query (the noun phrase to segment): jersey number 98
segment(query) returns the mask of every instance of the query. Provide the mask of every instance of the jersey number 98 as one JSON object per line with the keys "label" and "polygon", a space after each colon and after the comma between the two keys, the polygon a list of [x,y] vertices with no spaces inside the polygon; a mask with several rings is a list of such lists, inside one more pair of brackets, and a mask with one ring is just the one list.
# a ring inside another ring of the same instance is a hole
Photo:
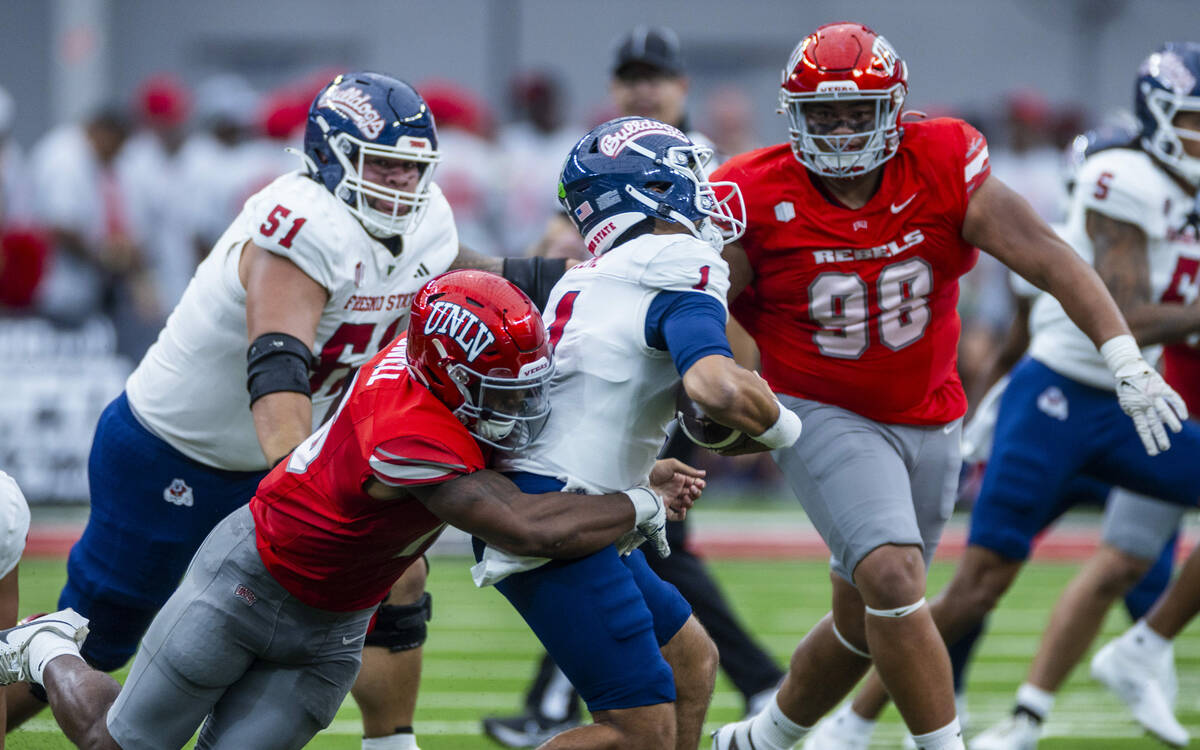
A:
{"label": "jersey number 98", "polygon": [[[809,314],[822,328],[814,334],[815,344],[822,355],[842,359],[859,359],[870,345],[869,316],[870,305],[868,284],[856,273],[828,272],[819,275],[808,287]],[[930,319],[927,297],[932,292],[932,269],[924,259],[913,258],[883,267],[876,285],[880,341],[891,350],[897,351],[919,340],[924,334]]]}

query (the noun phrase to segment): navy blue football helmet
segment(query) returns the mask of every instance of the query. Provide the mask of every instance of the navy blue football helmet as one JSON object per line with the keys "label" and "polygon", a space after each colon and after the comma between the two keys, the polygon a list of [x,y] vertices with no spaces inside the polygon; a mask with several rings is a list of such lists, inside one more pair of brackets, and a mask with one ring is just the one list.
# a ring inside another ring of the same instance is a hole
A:
{"label": "navy blue football helmet", "polygon": [[[354,72],[338,76],[317,94],[309,109],[304,142],[304,158],[310,174],[347,205],[350,211],[373,236],[384,237],[407,234],[416,228],[424,214],[431,196],[432,178],[435,166],[440,159],[434,118],[424,100],[411,86],[395,78],[371,72]],[[364,179],[364,165],[367,159],[380,157],[417,163],[422,170],[415,189],[409,192]]]}
{"label": "navy blue football helmet", "polygon": [[1139,70],[1135,93],[1135,112],[1141,127],[1141,141],[1144,149],[1155,156],[1190,183],[1200,185],[1200,159],[1186,155],[1182,140],[1200,141],[1200,132],[1175,126],[1172,119],[1181,111],[1200,112],[1200,44],[1193,42],[1168,42],[1146,59]]}
{"label": "navy blue football helmet", "polygon": [[718,248],[741,236],[745,229],[745,211],[740,191],[734,182],[708,182],[705,166],[713,154],[711,149],[694,143],[681,131],[657,120],[641,117],[620,117],[594,128],[575,145],[563,165],[558,190],[559,201],[583,237],[590,253],[597,257],[610,250],[621,235],[649,217],[682,225],[694,236]]}

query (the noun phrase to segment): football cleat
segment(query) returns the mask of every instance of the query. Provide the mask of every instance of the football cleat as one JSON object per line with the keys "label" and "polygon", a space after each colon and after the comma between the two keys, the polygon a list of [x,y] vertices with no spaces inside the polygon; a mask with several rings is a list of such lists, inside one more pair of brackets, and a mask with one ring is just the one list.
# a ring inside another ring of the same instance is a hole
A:
{"label": "football cleat", "polygon": [[16,682],[34,682],[32,675],[35,670],[31,668],[28,650],[29,643],[36,634],[47,631],[73,642],[77,648],[82,645],[88,633],[88,620],[71,609],[67,609],[41,616],[36,616],[13,627],[0,631],[0,684],[10,684]]}
{"label": "football cleat", "polygon": [[802,746],[802,750],[867,750],[871,737],[871,732],[852,726],[847,720],[847,713],[851,711],[850,704],[847,703],[825,718],[818,722],[811,733],[807,735]]}
{"label": "football cleat", "polygon": [[1012,715],[999,724],[989,728],[973,739],[969,744],[970,750],[1036,750],[1041,732],[1041,725],[1026,713]]}
{"label": "football cleat", "polygon": [[756,750],[749,737],[752,719],[747,719],[739,722],[724,725],[712,733],[712,750]]}
{"label": "football cleat", "polygon": [[1189,733],[1178,721],[1174,715],[1168,693],[1161,681],[1161,665],[1147,664],[1132,650],[1126,640],[1119,638],[1107,644],[1096,653],[1091,662],[1091,675],[1110,689],[1123,702],[1129,707],[1135,719],[1150,733],[1167,744],[1176,747],[1185,747],[1189,741]]}
{"label": "football cleat", "polygon": [[483,719],[483,730],[486,735],[505,747],[516,748],[536,748],[558,734],[579,726],[581,721],[572,717],[562,721],[552,721],[529,713],[510,717],[490,717]]}

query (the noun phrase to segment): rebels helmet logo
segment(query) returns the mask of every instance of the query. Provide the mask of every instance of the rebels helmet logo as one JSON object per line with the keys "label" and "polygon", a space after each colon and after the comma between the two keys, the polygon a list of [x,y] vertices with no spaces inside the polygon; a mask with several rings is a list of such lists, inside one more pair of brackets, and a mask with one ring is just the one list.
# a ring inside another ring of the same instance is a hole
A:
{"label": "rebels helmet logo", "polygon": [[600,152],[611,158],[615,158],[627,148],[632,142],[645,135],[652,134],[664,135],[676,138],[685,143],[689,142],[686,136],[676,128],[658,121],[649,119],[627,121],[615,132],[600,137],[598,145]]}
{"label": "rebels helmet logo", "polygon": [[357,87],[330,87],[322,96],[318,106],[331,108],[354,122],[357,128],[367,137],[373,140],[379,136],[386,122],[370,101],[370,97]]}
{"label": "rebels helmet logo", "polygon": [[468,362],[472,362],[490,345],[496,340],[496,336],[475,314],[453,302],[439,300],[433,303],[423,329],[425,335],[436,333],[445,335],[458,343],[464,351]]}

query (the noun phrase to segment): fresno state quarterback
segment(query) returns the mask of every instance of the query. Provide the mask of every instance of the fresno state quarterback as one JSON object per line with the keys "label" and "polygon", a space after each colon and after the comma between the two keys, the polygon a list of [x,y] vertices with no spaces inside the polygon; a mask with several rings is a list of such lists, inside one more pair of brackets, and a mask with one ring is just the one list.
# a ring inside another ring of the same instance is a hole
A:
{"label": "fresno state quarterback", "polygon": [[776,700],[755,718],[722,727],[714,736],[714,747],[789,748],[846,694],[873,661],[920,748],[962,748],[947,653],[924,600],[926,570],[953,506],[959,461],[959,431],[967,403],[956,370],[958,278],[972,266],[979,247],[1059,299],[1068,315],[1104,354],[1122,404],[1150,453],[1169,446],[1163,422],[1177,431],[1176,396],[1145,361],[1101,279],[1015,193],[990,174],[986,141],[976,129],[959,119],[903,122],[908,67],[885,38],[859,23],[835,23],[820,27],[797,45],[783,71],[779,110],[788,117],[790,141],[735,157],[714,172],[712,179],[736,182],[745,196],[747,227],[741,241],[727,245],[731,310],[760,347],[763,374],[782,402],[800,416],[813,436],[773,455],[832,553],[833,611],[801,643]]}

